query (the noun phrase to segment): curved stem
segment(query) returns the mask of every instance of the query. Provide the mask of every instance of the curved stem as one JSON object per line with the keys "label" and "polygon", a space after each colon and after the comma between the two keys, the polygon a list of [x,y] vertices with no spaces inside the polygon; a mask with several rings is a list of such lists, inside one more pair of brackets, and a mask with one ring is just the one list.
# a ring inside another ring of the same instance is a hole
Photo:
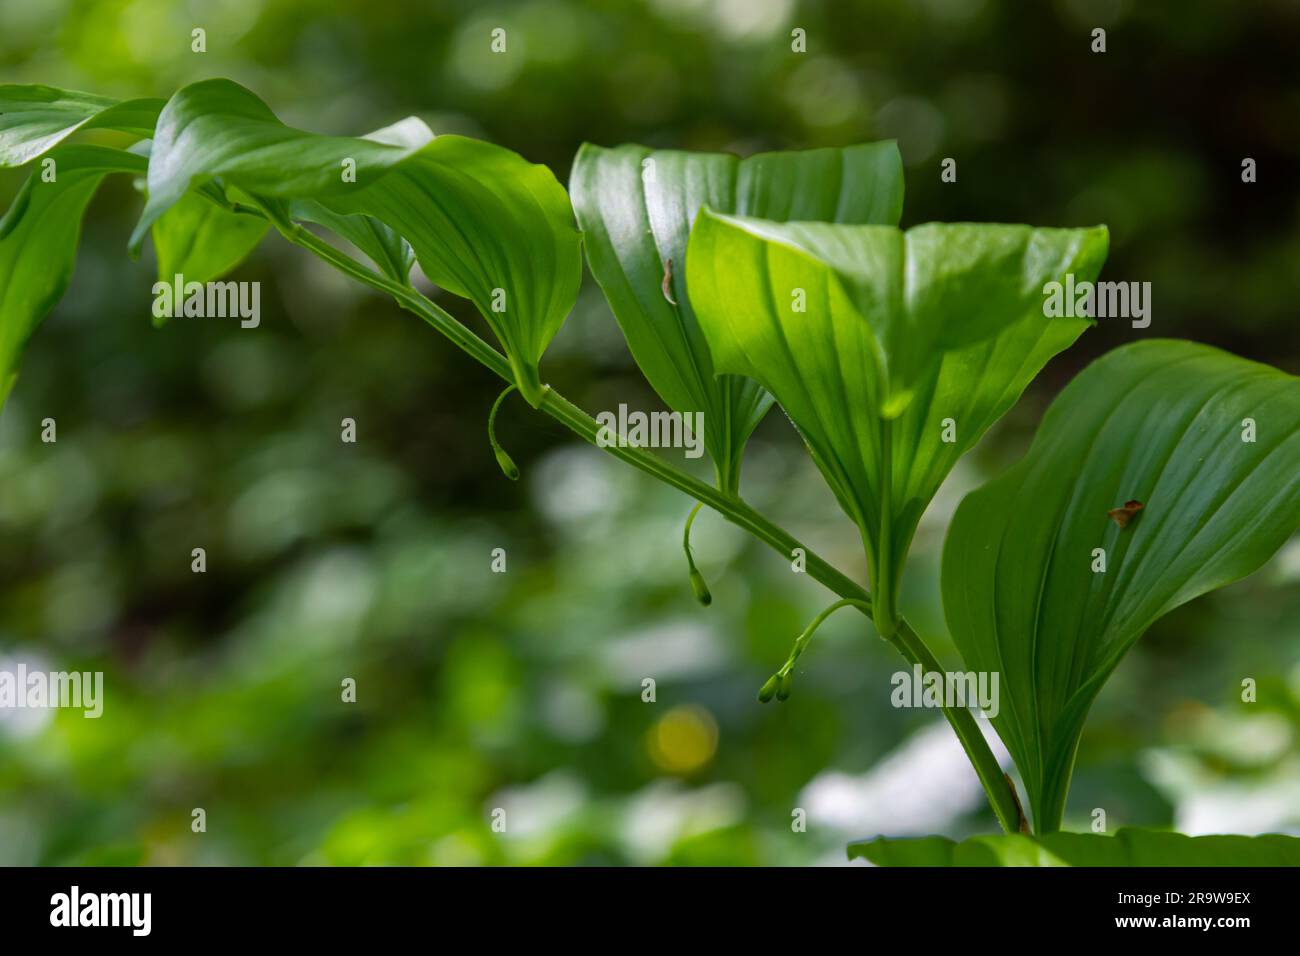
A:
{"label": "curved stem", "polygon": [[793,669],[816,631],[829,616],[841,607],[852,605],[857,607],[869,616],[871,612],[870,604],[851,598],[845,598],[836,601],[815,616],[796,639],[790,653],[784,663],[764,684],[758,693],[758,700],[762,703],[770,702],[774,698],[779,701],[785,701],[790,695],[793,679]]}
{"label": "curved stem", "polygon": [[500,407],[503,402],[516,388],[515,384],[510,384],[499,395],[491,407],[488,420],[488,432],[490,441],[494,447],[499,445],[495,437],[495,420]]}
{"label": "curved stem", "polygon": [[683,535],[683,546],[690,561],[691,555],[690,535],[692,525],[698,513],[703,506],[703,502],[697,502],[692,509],[685,523]]}
{"label": "curved stem", "polygon": [[[807,574],[870,616],[872,600],[865,590],[806,546],[744,502],[739,496],[725,493],[680,470],[663,459],[640,448],[620,443],[605,444],[598,441],[602,426],[588,414],[548,386],[538,407],[584,440],[696,499],[789,559],[797,548],[805,554]],[[418,316],[507,383],[514,383],[513,371],[506,357],[422,294],[364,266],[299,225],[272,219],[273,224],[288,240],[311,251],[341,271],[378,290],[391,295],[399,305]],[[965,708],[943,709],[976,771],[1000,823],[1009,833],[1018,831],[1018,813],[998,763],[973,716]],[[920,663],[925,670],[942,672],[942,667],[918,635],[901,619],[889,640],[910,663]]]}
{"label": "curved stem", "polygon": [[517,389],[512,383],[504,389],[493,403],[489,414],[487,427],[489,440],[495,456],[504,474],[511,480],[517,480],[519,476],[519,470],[512,459],[497,440],[495,433],[495,422],[498,411],[505,398]]}
{"label": "curved stem", "polygon": [[847,606],[855,606],[867,614],[871,613],[871,606],[854,598],[842,598],[832,604],[817,615],[798,637],[787,660],[777,673],[785,674],[790,672],[805,649],[816,631],[827,618],[838,609]]}
{"label": "curved stem", "polygon": [[709,606],[712,601],[711,593],[703,576],[699,571],[695,563],[690,543],[691,528],[696,517],[703,506],[703,502],[697,502],[692,509],[685,523],[683,534],[683,546],[688,564],[690,580],[693,592],[698,602],[705,606]]}

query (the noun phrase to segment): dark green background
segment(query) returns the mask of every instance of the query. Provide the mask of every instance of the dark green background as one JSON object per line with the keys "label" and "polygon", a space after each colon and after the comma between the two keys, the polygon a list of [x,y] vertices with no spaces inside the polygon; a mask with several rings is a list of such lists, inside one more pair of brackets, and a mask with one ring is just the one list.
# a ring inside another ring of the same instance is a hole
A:
{"label": "dark green background", "polygon": [[[851,836],[992,830],[972,773],[938,716],[889,706],[890,675],[902,665],[851,611],[830,619],[804,658],[790,702],[762,707],[753,695],[828,594],[712,514],[696,523],[697,555],[717,599],[706,611],[690,600],[679,532],[689,503],[511,401],[497,427],[525,477],[514,485],[499,475],[484,430],[498,383],[417,320],[272,239],[235,276],[262,282],[262,327],[200,319],[150,327],[152,260],[124,252],[140,199],[120,178],[92,206],[73,288],[33,339],[0,424],[0,658],[107,672],[105,716],[96,722],[65,712],[31,725],[0,712],[0,863],[838,863]],[[943,631],[934,570],[948,516],[963,492],[1019,456],[1051,395],[1093,356],[1138,336],[1189,336],[1300,373],[1300,5],[1294,0],[1143,2],[683,0],[390,3],[1,0],[0,80],[159,97],[194,79],[224,74],[254,89],[289,123],[321,132],[359,133],[417,113],[435,129],[483,136],[551,165],[563,182],[580,141],[748,151],[899,138],[909,177],[903,222],[971,220],[1111,226],[1107,279],[1153,282],[1152,327],[1106,321],[1050,366],[1023,401],[953,475],[918,535],[906,589],[908,615],[930,635]],[[1300,551],[1294,542],[1261,573],[1168,616],[1137,646],[1098,701],[1084,739],[1066,826],[1086,828],[1097,806],[1117,825],[1176,825],[1190,832],[1300,830]],[[779,412],[759,430],[746,463],[744,495],[861,580],[857,540]],[[592,282],[542,365],[546,379],[589,410],[656,406]],[[508,574],[489,573],[491,548],[507,548]],[[190,548],[207,548],[208,573],[190,573]],[[1259,703],[1239,702],[1242,678],[1259,680]],[[358,444],[339,443],[341,418],[358,421]],[[358,680],[358,703],[340,703],[341,678]],[[507,29],[508,53],[489,53],[492,28]],[[958,183],[940,183],[942,158],[958,159]],[[39,442],[44,417],[58,420],[58,444]],[[492,808],[507,808],[507,834],[490,832]],[[189,51],[193,27],[207,29],[208,53]],[[1107,28],[1107,53],[1090,52],[1092,28]],[[657,679],[657,703],[641,702],[641,678]],[[1257,159],[1259,182],[1240,182],[1245,156]],[[190,833],[193,807],[207,810],[207,833]],[[807,54],[790,52],[793,28],[807,30]],[[791,832],[793,809],[808,811],[808,832]],[[462,301],[438,300],[483,331]],[[7,199],[21,178],[0,178]]]}

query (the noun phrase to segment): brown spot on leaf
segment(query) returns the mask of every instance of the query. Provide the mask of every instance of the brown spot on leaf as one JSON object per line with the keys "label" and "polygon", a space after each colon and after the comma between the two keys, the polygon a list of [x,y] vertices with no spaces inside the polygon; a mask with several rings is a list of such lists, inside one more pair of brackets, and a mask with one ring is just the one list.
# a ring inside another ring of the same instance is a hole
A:
{"label": "brown spot on leaf", "polygon": [[662,282],[662,292],[666,300],[671,304],[675,306],[679,303],[672,297],[671,289],[672,271],[672,259],[670,258],[665,261],[664,272]]}
{"label": "brown spot on leaf", "polygon": [[1142,502],[1134,499],[1128,501],[1121,507],[1109,510],[1107,514],[1121,529],[1126,527],[1144,506]]}

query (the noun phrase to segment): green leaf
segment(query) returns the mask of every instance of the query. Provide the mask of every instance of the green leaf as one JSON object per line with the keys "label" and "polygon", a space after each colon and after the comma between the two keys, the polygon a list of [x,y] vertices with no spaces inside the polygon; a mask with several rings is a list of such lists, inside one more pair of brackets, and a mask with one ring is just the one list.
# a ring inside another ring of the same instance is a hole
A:
{"label": "green leaf", "polygon": [[175,276],[182,275],[186,281],[205,283],[219,278],[242,262],[260,242],[270,225],[260,217],[236,213],[199,193],[191,192],[185,195],[152,225],[152,237],[157,257],[159,281],[172,282]]}
{"label": "green leaf", "polygon": [[849,859],[865,859],[880,866],[905,867],[1022,867],[1026,866],[1187,867],[1300,866],[1300,838],[1274,834],[1253,837],[1226,835],[1191,837],[1179,833],[1135,828],[1122,828],[1112,835],[1059,832],[1036,837],[1018,834],[1004,834],[974,837],[958,843],[943,837],[903,838],[881,838],[852,844],[848,848]]}
{"label": "green leaf", "polygon": [[[1082,372],[1053,403],[1027,456],[1007,473],[967,496],[956,512],[944,549],[942,590],[949,629],[969,669],[1001,673],[1001,706],[994,725],[1017,763],[1028,790],[1036,832],[1058,829],[1078,742],[1092,699],[1132,644],[1160,616],[1199,595],[1245,576],[1261,566],[1300,526],[1300,379],[1206,346],[1173,340],[1147,340],[1112,351]],[[1144,505],[1125,528],[1107,515],[1132,499]]]}
{"label": "green leaf", "polygon": [[575,303],[581,279],[580,237],[566,193],[546,167],[528,163],[515,153],[483,141],[442,135],[373,187],[326,201],[335,211],[369,214],[390,226],[410,242],[423,272],[437,285],[474,301],[503,346],[515,372],[517,385],[527,401],[536,408],[543,394],[536,366]]}
{"label": "green leaf", "polygon": [[374,182],[394,166],[418,151],[422,144],[414,137],[405,137],[395,144],[378,139],[322,136],[299,131],[282,124],[266,104],[248,90],[226,79],[200,81],[178,91],[166,104],[157,123],[148,171],[148,200],[131,239],[132,248],[138,248],[148,227],[190,189],[218,177],[253,194],[283,198],[322,198],[325,194],[351,191]]}
{"label": "green leaf", "polygon": [[[239,209],[239,190],[232,198],[215,179],[188,192],[153,224],[151,233],[158,259],[160,280],[170,282],[179,273],[188,281],[207,282],[218,278],[241,262],[258,244],[271,226],[266,219]],[[414,255],[408,243],[387,226],[370,216],[337,214],[315,200],[292,200],[285,213],[295,221],[317,223],[339,235],[369,257],[387,277],[408,285]],[[371,133],[363,138],[395,145],[423,145],[433,137],[424,124],[414,120]]]}
{"label": "green leaf", "polygon": [[20,166],[42,155],[80,129],[113,129],[150,137],[164,101],[157,99],[139,99],[120,102],[110,98],[38,85],[1,84],[0,89],[0,167]]}
{"label": "green leaf", "polygon": [[580,280],[580,239],[565,192],[550,171],[500,147],[459,136],[430,137],[426,126],[413,118],[366,137],[323,137],[286,127],[253,93],[228,80],[207,80],[182,89],[168,102],[159,120],[149,166],[149,200],[131,241],[136,249],[150,225],[188,191],[219,177],[223,185],[275,203],[284,200],[289,213],[307,219],[325,218],[293,200],[312,200],[338,216],[371,216],[409,242],[426,276],[449,291],[472,300],[502,343],[522,394],[536,407],[543,392],[537,367],[540,357],[572,307]]}
{"label": "green leaf", "polygon": [[575,159],[570,186],[593,273],[606,296],[639,367],[668,407],[684,414],[704,412],[704,443],[714,463],[720,488],[735,494],[745,442],[771,405],[771,397],[749,379],[730,375],[715,376],[712,360],[686,292],[686,249],[691,226],[701,206],[776,220],[819,220],[849,223],[897,224],[903,200],[903,166],[893,141],[841,148],[760,154],[742,160],[734,155],[655,150],[631,144],[608,150],[585,143]]}
{"label": "green leaf", "polygon": [[876,623],[886,637],[893,630],[899,572],[920,517],[952,465],[1013,403],[1044,363],[1087,328],[1087,320],[1043,317],[1043,286],[1072,272],[1079,280],[1095,278],[1108,246],[1105,229],[1042,229],[1005,225],[929,224],[903,232],[893,227],[771,222],[704,211],[697,220],[688,249],[687,278],[691,299],[719,371],[752,377],[773,393],[800,432],[842,507],[861,528],[869,559]]}
{"label": "green leaf", "polygon": [[145,159],[125,151],[95,146],[70,145],[57,148],[50,155],[55,161],[56,179],[46,183],[41,170],[33,171],[0,223],[0,405],[5,400],[15,381],[20,353],[37,325],[65,293],[72,274],[84,210],[106,174],[114,172],[141,174],[145,171]]}

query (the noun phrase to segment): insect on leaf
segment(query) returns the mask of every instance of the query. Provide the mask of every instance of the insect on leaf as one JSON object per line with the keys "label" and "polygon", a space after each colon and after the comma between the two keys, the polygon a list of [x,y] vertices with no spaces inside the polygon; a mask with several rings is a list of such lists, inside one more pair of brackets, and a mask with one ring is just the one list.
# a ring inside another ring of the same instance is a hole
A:
{"label": "insect on leaf", "polygon": [[1121,528],[1127,527],[1137,514],[1144,506],[1142,502],[1132,499],[1118,507],[1110,510],[1106,513]]}

